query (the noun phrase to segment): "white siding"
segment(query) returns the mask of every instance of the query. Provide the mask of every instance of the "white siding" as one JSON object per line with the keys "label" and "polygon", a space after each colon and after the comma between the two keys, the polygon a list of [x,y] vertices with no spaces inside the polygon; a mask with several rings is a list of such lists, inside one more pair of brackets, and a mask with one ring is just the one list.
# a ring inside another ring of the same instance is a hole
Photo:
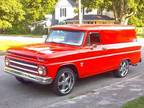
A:
{"label": "white siding", "polygon": [[[113,12],[111,11],[103,10],[103,15],[104,15],[114,18]],[[90,12],[87,13],[85,8],[85,15],[97,15],[98,13],[98,9],[94,9]]]}
{"label": "white siding", "polygon": [[[72,4],[67,0],[58,0],[58,1],[55,7],[55,19],[59,21],[59,22],[64,21],[64,20],[73,18],[73,17],[77,15],[74,13],[74,9],[77,7],[72,6]],[[111,12],[109,12],[105,10],[103,11],[103,15],[106,15],[110,17],[114,17],[113,12],[109,11]],[[64,16],[60,16],[60,9],[62,8],[66,8],[66,17]],[[91,12],[87,13],[85,11],[85,15],[89,15],[92,14],[96,15],[97,13],[97,9],[93,9]]]}
{"label": "white siding", "polygon": [[112,11],[110,11],[104,10],[103,12],[103,16],[104,15],[114,18],[114,15]]}
{"label": "white siding", "polygon": [[[61,21],[71,18],[73,18],[75,15],[74,10],[76,8],[72,6],[71,3],[70,3],[66,0],[59,0],[57,4],[56,3],[55,12],[55,19]],[[60,14],[60,9],[62,8],[66,8],[66,17],[64,16],[61,17]]]}

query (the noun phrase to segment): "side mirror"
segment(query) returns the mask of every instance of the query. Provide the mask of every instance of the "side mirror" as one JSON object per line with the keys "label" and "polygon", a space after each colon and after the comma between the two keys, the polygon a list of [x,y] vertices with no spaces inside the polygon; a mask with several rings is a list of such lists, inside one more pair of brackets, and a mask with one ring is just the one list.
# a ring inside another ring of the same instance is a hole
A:
{"label": "side mirror", "polygon": [[92,48],[92,50],[98,46],[96,44],[92,44],[90,47],[91,50]]}
{"label": "side mirror", "polygon": [[95,48],[98,46],[95,44],[93,44],[92,47]]}

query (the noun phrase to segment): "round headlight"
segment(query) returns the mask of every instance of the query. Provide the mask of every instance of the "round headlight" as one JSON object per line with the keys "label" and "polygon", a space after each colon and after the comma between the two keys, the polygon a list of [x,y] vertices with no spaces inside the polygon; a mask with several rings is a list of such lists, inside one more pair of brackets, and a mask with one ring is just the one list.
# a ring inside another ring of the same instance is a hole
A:
{"label": "round headlight", "polygon": [[39,66],[38,69],[38,73],[41,75],[46,75],[46,68],[43,66]]}
{"label": "round headlight", "polygon": [[5,65],[8,66],[9,64],[10,63],[8,58],[6,58],[5,61]]}

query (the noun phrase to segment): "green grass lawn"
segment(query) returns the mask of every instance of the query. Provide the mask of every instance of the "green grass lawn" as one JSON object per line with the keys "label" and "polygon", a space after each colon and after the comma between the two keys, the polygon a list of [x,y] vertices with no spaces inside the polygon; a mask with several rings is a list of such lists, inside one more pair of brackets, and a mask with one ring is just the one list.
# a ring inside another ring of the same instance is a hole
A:
{"label": "green grass lawn", "polygon": [[139,98],[129,102],[122,106],[124,107],[121,108],[144,108],[144,96],[143,96]]}
{"label": "green grass lawn", "polygon": [[31,41],[26,42],[22,42],[9,40],[0,40],[0,51],[5,51],[10,48],[13,47],[17,46],[21,46],[35,43],[33,42],[29,42]]}
{"label": "green grass lawn", "polygon": [[138,37],[136,38],[144,38],[144,34],[140,34],[136,36]]}
{"label": "green grass lawn", "polygon": [[18,36],[29,37],[39,37],[37,38],[42,37],[42,35],[36,34],[0,34],[0,36],[16,36],[20,37]]}

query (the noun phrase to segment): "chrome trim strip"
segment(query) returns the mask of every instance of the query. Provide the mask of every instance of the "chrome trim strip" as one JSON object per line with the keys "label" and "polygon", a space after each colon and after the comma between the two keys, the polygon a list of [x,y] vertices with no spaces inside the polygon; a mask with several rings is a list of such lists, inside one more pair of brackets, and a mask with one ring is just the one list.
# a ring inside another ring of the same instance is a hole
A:
{"label": "chrome trim strip", "polygon": [[78,62],[88,60],[100,58],[106,57],[115,56],[126,54],[136,53],[137,52],[141,52],[141,50],[133,50],[135,51],[130,51],[117,53],[109,54],[98,56],[91,57],[87,58],[85,58],[74,60],[62,62],[60,62],[49,64],[50,65],[55,65],[69,63]]}
{"label": "chrome trim strip", "polygon": [[18,64],[20,65],[29,67],[34,68],[35,68],[36,70],[37,66],[31,65],[24,63],[15,61],[10,59],[9,61],[13,63]]}
{"label": "chrome trim strip", "polygon": [[15,69],[7,67],[5,67],[5,72],[15,76],[18,77],[20,77],[31,81],[34,82],[45,85],[50,84],[51,84],[53,80],[52,79],[51,77],[43,77],[35,75],[28,73],[22,72],[24,71],[19,71]]}
{"label": "chrome trim strip", "polygon": [[10,66],[13,68],[21,69],[21,70],[30,72],[34,73],[38,73],[39,72],[28,69],[23,68],[18,66],[12,65],[10,63],[9,67]]}

